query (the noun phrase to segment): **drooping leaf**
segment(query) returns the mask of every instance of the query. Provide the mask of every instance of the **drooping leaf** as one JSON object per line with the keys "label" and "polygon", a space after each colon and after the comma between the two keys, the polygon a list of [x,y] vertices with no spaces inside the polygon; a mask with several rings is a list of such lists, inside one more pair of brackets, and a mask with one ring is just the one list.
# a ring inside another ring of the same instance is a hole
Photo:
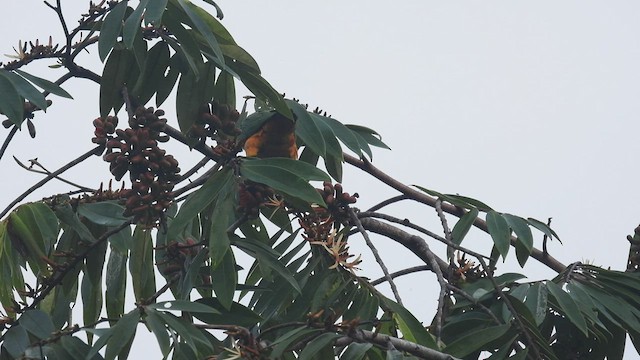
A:
{"label": "drooping leaf", "polygon": [[219,311],[212,307],[202,303],[195,302],[184,300],[170,300],[148,305],[147,308],[154,309],[158,311],[181,311],[197,313],[215,314],[219,314]]}
{"label": "drooping leaf", "polygon": [[213,94],[215,74],[215,66],[211,63],[202,63],[198,65],[199,74],[197,75],[192,72],[183,73],[179,80],[176,97],[176,113],[181,132],[187,136],[192,126],[203,111],[203,106],[212,99]]}
{"label": "drooping leaf", "polygon": [[119,226],[130,219],[123,217],[124,207],[115,201],[101,201],[103,202],[89,203],[83,203],[79,204],[77,210],[78,214],[96,225],[111,226]]}
{"label": "drooping leaf", "polygon": [[165,358],[171,350],[170,343],[170,339],[164,322],[154,309],[148,309],[144,311],[146,315],[145,322],[148,327],[153,333],[155,336],[162,353]]}
{"label": "drooping leaf", "polygon": [[100,31],[100,35],[98,41],[98,51],[101,62],[104,61],[109,53],[113,48],[115,44],[123,26],[123,21],[127,6],[128,1],[122,1],[109,11],[103,21]]}
{"label": "drooping leaf", "polygon": [[135,309],[126,314],[114,325],[112,334],[107,341],[107,346],[105,354],[105,360],[111,360],[120,355],[127,345],[135,335],[139,319],[140,319],[140,313],[138,309]]}
{"label": "drooping leaf", "polygon": [[305,346],[300,355],[298,359],[305,360],[309,360],[313,359],[324,349],[328,347],[333,348],[332,345],[337,338],[341,337],[341,335],[334,333],[325,333],[320,335],[311,341]]}
{"label": "drooping leaf", "polygon": [[48,80],[35,76],[20,70],[13,70],[18,74],[37,86],[44,90],[49,92],[52,94],[66,98],[73,99],[73,98],[68,92],[63,89],[57,84]]}
{"label": "drooping leaf", "polygon": [[504,325],[499,325],[478,330],[461,337],[453,342],[447,345],[444,350],[447,353],[461,358],[483,349],[483,346],[503,336],[511,327],[511,325],[508,324]]}
{"label": "drooping leaf", "polygon": [[305,145],[310,147],[314,152],[322,157],[326,157],[326,146],[322,131],[321,130],[304,107],[297,102],[289,99],[284,100],[296,118],[296,135],[304,141]]}
{"label": "drooping leaf", "polygon": [[0,77],[3,77],[9,81],[13,86],[20,96],[28,100],[36,106],[46,112],[47,106],[47,102],[43,94],[31,84],[23,78],[12,72],[0,69]]}
{"label": "drooping leaf", "polygon": [[203,18],[207,12],[196,12],[195,9],[199,9],[199,7],[195,5],[188,0],[177,0],[183,10],[195,26],[195,27],[207,42],[209,49],[211,49],[217,58],[217,63],[224,68],[225,64],[225,60],[217,40],[214,34]]}
{"label": "drooping leaf", "polygon": [[293,329],[274,340],[273,345],[273,349],[270,355],[271,358],[279,358],[288,350],[290,346],[312,334],[321,332],[323,330],[319,329],[308,328],[304,326]]}
{"label": "drooping leaf", "polygon": [[8,117],[10,121],[14,123],[16,126],[20,126],[24,118],[24,101],[20,96],[18,92],[13,85],[7,78],[0,76],[0,112]]}
{"label": "drooping leaf", "polygon": [[169,65],[170,59],[170,54],[168,46],[166,42],[159,42],[149,50],[144,63],[142,72],[135,86],[131,92],[132,95],[137,96],[140,104],[145,104],[150,100],[154,93],[159,92],[159,85],[164,78],[165,72]]}
{"label": "drooping leaf", "polygon": [[416,319],[414,315],[403,306],[390,299],[381,296],[381,300],[393,313],[393,317],[406,340],[434,349],[438,349],[438,346],[431,334],[429,334],[421,323]]}
{"label": "drooping leaf", "polygon": [[232,306],[233,298],[238,280],[235,257],[232,250],[230,249],[224,252],[224,255],[217,266],[211,270],[211,278],[213,290],[221,304],[228,310]]}
{"label": "drooping leaf", "polygon": [[472,226],[477,217],[479,212],[477,208],[472,208],[461,217],[456,223],[453,228],[451,232],[452,242],[458,245],[460,244]]}
{"label": "drooping leaf", "polygon": [[27,332],[23,327],[19,325],[15,325],[8,329],[4,334],[4,340],[2,345],[13,358],[20,358],[30,344],[29,338]]}
{"label": "drooping leaf", "polygon": [[548,307],[547,302],[547,290],[545,284],[541,282],[537,282],[530,287],[527,293],[525,304],[529,309],[533,315],[535,319],[535,324],[539,326],[546,317]]}
{"label": "drooping leaf", "polygon": [[353,131],[348,128],[337,120],[330,117],[322,116],[318,114],[310,113],[310,116],[315,119],[323,122],[330,127],[337,138],[359,157],[362,156],[362,151],[359,144],[358,140],[354,134]]}
{"label": "drooping leaf", "polygon": [[527,220],[529,224],[545,234],[550,239],[556,238],[557,240],[561,242],[560,239],[553,229],[552,229],[546,224],[540,221],[533,218],[527,218]]}
{"label": "drooping leaf", "polygon": [[340,358],[342,360],[362,360],[367,352],[374,344],[368,343],[357,343],[355,342],[350,344]]}
{"label": "drooping leaf", "polygon": [[116,251],[112,248],[107,265],[105,277],[105,283],[106,287],[105,294],[106,311],[109,318],[116,319],[124,314],[126,284],[127,278],[127,267],[128,253],[124,253]]}
{"label": "drooping leaf", "polygon": [[219,74],[215,84],[213,95],[213,99],[217,101],[221,104],[226,104],[235,110],[236,106],[236,95],[234,79],[232,75],[224,71]]}
{"label": "drooping leaf", "polygon": [[135,84],[139,70],[135,57],[131,51],[116,48],[112,51],[107,60],[104,67],[101,79],[100,88],[100,115],[105,118],[113,108],[117,112],[124,103],[122,92],[123,87],[133,88]]}
{"label": "drooping leaf", "polygon": [[124,22],[122,29],[123,37],[123,43],[127,49],[131,49],[133,46],[136,34],[139,31],[143,13],[146,7],[150,0],[140,0],[137,7],[135,9],[127,18]]}
{"label": "drooping leaf", "polygon": [[216,298],[203,298],[196,300],[196,303],[200,303],[217,310],[218,313],[193,312],[192,315],[202,322],[209,324],[234,325],[249,328],[253,326],[263,319],[260,316],[250,309],[243,305],[236,302],[233,302],[230,307],[226,307]]}
{"label": "drooping leaf", "polygon": [[570,295],[565,292],[560,286],[551,281],[546,281],[546,287],[551,295],[555,298],[560,308],[559,310],[586,336],[588,336],[588,331],[586,322],[577,305]]}
{"label": "drooping leaf", "polygon": [[501,256],[505,259],[510,247],[510,237],[511,231],[508,224],[501,214],[494,211],[488,211],[486,217],[486,219],[488,230],[493,240],[495,246]]}
{"label": "drooping leaf", "polygon": [[369,128],[362,126],[358,125],[354,125],[348,124],[350,125],[344,125],[348,128],[359,135],[361,137],[369,144],[381,148],[390,149],[383,141],[382,143],[381,137],[377,132]]}
{"label": "drooping leaf", "polygon": [[29,310],[22,315],[19,320],[20,325],[27,331],[39,339],[46,339],[50,337],[55,330],[53,323],[50,318],[47,314],[40,310]]}
{"label": "drooping leaf", "polygon": [[136,227],[133,236],[133,243],[131,249],[131,253],[129,261],[129,271],[131,275],[135,297],[137,302],[150,297],[154,294],[156,290],[153,254],[153,248],[152,237],[149,229],[144,229],[140,227]]}

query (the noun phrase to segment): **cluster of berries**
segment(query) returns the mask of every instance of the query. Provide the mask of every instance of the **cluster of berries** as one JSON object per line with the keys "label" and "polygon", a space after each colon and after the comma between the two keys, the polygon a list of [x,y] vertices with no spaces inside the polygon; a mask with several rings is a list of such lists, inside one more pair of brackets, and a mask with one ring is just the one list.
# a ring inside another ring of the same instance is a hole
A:
{"label": "cluster of berries", "polygon": [[259,214],[259,209],[261,205],[268,203],[271,199],[275,197],[273,189],[265,185],[248,181],[239,184],[238,203],[238,210],[246,214],[250,218],[256,218]]}
{"label": "cluster of berries", "polygon": [[220,104],[214,101],[204,105],[200,112],[199,116],[189,130],[188,135],[199,142],[203,142],[208,138],[215,140],[220,146],[227,139],[235,137],[242,132],[237,126],[240,115],[237,110],[226,104]]}
{"label": "cluster of berries", "polygon": [[137,107],[134,115],[129,121],[129,129],[117,129],[118,119],[114,116],[94,120],[95,136],[92,140],[96,144],[104,145],[106,149],[103,159],[110,163],[110,170],[116,180],[120,180],[128,171],[132,186],[124,201],[126,208],[123,216],[133,216],[135,222],[150,226],[156,226],[163,221],[166,209],[172,204],[173,198],[172,190],[179,177],[180,168],[176,159],[158,146],[158,142],[165,142],[169,140],[168,136],[162,134],[167,120],[162,118],[164,111],[151,108]]}
{"label": "cluster of berries", "polygon": [[341,183],[336,183],[335,185],[330,182],[323,182],[323,189],[317,189],[327,206],[327,210],[335,220],[345,225],[349,218],[348,210],[350,205],[356,203],[359,196],[356,192],[352,195],[347,192],[344,192]]}

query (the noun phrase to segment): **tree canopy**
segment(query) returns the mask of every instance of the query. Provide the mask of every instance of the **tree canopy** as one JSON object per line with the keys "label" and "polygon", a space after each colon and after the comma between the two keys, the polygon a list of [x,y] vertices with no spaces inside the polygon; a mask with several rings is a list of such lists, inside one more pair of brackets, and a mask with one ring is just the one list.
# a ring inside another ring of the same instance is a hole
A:
{"label": "tree canopy", "polygon": [[[223,10],[211,0],[107,1],[91,4],[72,27],[60,1],[46,3],[66,35],[63,42],[20,41],[13,60],[0,64],[0,111],[6,131],[0,158],[9,152],[15,136],[40,136],[35,128],[57,96],[72,99],[64,84],[74,78],[99,87],[93,134],[75,134],[89,149],[53,172],[35,161],[22,167],[45,176],[0,210],[0,296],[1,312],[0,359],[125,359],[143,331],[152,334],[163,357],[169,359],[477,359],[623,359],[627,335],[640,350],[640,226],[627,238],[631,244],[626,272],[579,262],[564,265],[547,251],[547,241],[561,241],[549,221],[500,211],[474,198],[402,183],[371,162],[375,151],[389,150],[381,135],[366,126],[339,121],[322,109],[276,91],[262,75],[257,62],[222,25]],[[402,297],[415,295],[397,286],[394,278],[417,273],[421,282],[436,281],[439,290],[432,318],[424,319],[403,304]],[[367,209],[359,208],[357,190],[342,187],[343,165],[361,169],[361,176],[383,183],[398,193]],[[95,156],[104,160],[103,171],[114,179],[107,184],[79,185],[61,175],[71,168]],[[524,273],[498,273],[497,263],[513,256],[524,270],[527,263],[536,261],[558,273],[553,279],[526,282]],[[381,254],[387,240],[404,246],[422,264],[390,273]],[[426,229],[420,216],[406,219],[389,212],[390,205],[409,202],[431,210],[442,226],[437,230]],[[23,199],[53,180],[66,182],[70,190],[31,203]],[[473,227],[485,232],[493,247],[485,254],[464,239]],[[65,72],[55,80],[32,74],[27,65],[38,62]],[[354,241],[366,243],[377,263],[366,263],[349,248]],[[88,50],[105,64],[98,73],[84,66],[79,55]],[[169,153],[177,145],[200,155],[201,160],[194,163]],[[368,279],[367,269],[382,268],[383,278]],[[378,285],[390,286],[392,297],[380,292]],[[286,151],[267,151],[266,146],[286,146]],[[432,249],[435,243],[445,245],[444,253]],[[259,141],[251,137],[273,131]],[[257,147],[242,153],[248,142]]]}

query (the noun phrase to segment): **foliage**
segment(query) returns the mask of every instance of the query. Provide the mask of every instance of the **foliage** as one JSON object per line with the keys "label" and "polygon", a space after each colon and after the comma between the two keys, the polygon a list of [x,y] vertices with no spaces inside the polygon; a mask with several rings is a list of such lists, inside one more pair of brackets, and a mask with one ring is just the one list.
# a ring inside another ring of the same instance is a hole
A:
{"label": "foliage", "polygon": [[[465,358],[516,359],[623,358],[626,334],[640,350],[640,278],[637,271],[637,250],[626,273],[577,262],[566,267],[546,252],[546,241],[559,238],[546,222],[501,212],[476,199],[403,185],[371,164],[373,148],[388,148],[374,130],[358,125],[345,125],[318,109],[309,112],[307,106],[281,95],[262,77],[258,65],[221,24],[222,10],[210,0],[198,5],[188,0],[140,1],[111,1],[92,4],[75,29],[67,29],[60,2],[50,6],[65,27],[65,44],[18,43],[16,60],[0,65],[0,112],[8,118],[2,123],[9,130],[0,158],[24,122],[33,138],[36,134],[34,119],[51,104],[48,95],[72,98],[61,86],[69,78],[82,78],[100,84],[99,117],[95,119],[94,148],[47,176],[5,208],[0,225],[0,302],[3,306],[0,359],[99,359],[126,358],[140,331],[152,332],[164,358],[384,359],[444,359]],[[131,185],[121,189],[103,188],[55,195],[34,203],[20,203],[28,194],[90,156],[102,156],[116,180],[126,178]],[[299,160],[284,158],[248,158],[239,156],[243,141],[275,116],[294,120],[297,145],[302,149]],[[393,277],[424,270],[434,272],[441,289],[433,320],[419,319],[403,305]],[[357,167],[401,193],[366,211],[355,208],[358,195],[345,192],[341,184],[343,163]],[[404,199],[435,208],[443,226],[444,237],[379,210]],[[408,248],[425,265],[389,274],[369,234],[379,234]],[[495,263],[514,254],[522,268],[531,258],[559,272],[553,280],[526,282],[523,274],[495,272]],[[349,252],[349,241],[363,236],[386,275],[373,281],[359,275],[359,267],[371,267]],[[205,159],[184,172],[164,147],[167,142],[183,144],[203,154]],[[30,62],[52,59],[68,73],[53,82],[23,70]],[[489,256],[461,246],[473,226],[485,231],[494,244]],[[78,53],[93,46],[105,66],[99,75],[76,63]],[[156,108],[166,102],[175,87],[176,112],[172,115],[148,106],[154,98]],[[251,92],[240,111],[236,110],[236,80]],[[445,259],[430,250],[426,237],[448,245]],[[82,303],[82,326],[72,321],[71,312],[79,297]],[[389,281],[395,298],[391,300],[376,289],[376,285]],[[238,264],[240,251],[253,259],[251,264]],[[543,251],[534,247],[536,233],[543,236]],[[638,247],[640,227],[630,242]],[[203,166],[208,171],[187,183]],[[247,109],[250,99],[256,104],[251,115]],[[451,229],[447,221],[458,219]]]}

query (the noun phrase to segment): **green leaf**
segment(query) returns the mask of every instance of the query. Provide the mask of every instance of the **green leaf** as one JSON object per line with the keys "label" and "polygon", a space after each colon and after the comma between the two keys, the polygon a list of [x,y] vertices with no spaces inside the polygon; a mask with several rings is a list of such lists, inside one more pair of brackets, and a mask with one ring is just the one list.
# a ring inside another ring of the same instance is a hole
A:
{"label": "green leaf", "polygon": [[325,333],[320,335],[311,341],[305,346],[300,355],[298,359],[305,360],[310,360],[316,358],[317,354],[321,352],[324,348],[328,347],[332,347],[332,345],[337,338],[341,337],[341,335],[334,333]]}
{"label": "green leaf", "polygon": [[498,251],[505,260],[508,253],[510,245],[510,237],[511,231],[506,220],[501,215],[501,214],[494,211],[488,211],[486,217],[486,219],[488,230]]}
{"label": "green leaf", "polygon": [[[240,165],[240,174],[249,180],[267,185],[278,191],[300,199],[306,202],[318,204],[324,207],[326,204],[315,188],[309,184],[305,178],[279,165],[268,164],[262,163],[263,159],[256,161],[243,161]],[[297,162],[300,164],[309,165],[303,162]],[[301,174],[304,176],[309,174]]]}
{"label": "green leaf", "polygon": [[116,251],[112,247],[107,265],[105,277],[105,283],[106,287],[105,294],[107,317],[114,319],[118,318],[124,314],[126,284],[127,282],[127,266],[128,254],[127,252],[123,253]]}
{"label": "green leaf", "polygon": [[529,251],[533,248],[533,236],[528,224],[526,220],[520,217],[509,214],[502,214],[502,216],[506,221],[518,238]]}
{"label": "green leaf", "polygon": [[317,154],[322,157],[326,157],[326,144],[321,130],[306,109],[296,101],[285,99],[285,102],[293,113],[296,119],[296,135]]}
{"label": "green leaf", "polygon": [[162,353],[165,358],[171,350],[170,343],[170,339],[164,322],[154,309],[148,309],[144,311],[146,315],[145,322],[149,329],[153,332],[160,347]]}
{"label": "green leaf", "polygon": [[507,325],[502,325],[490,327],[474,331],[459,338],[445,347],[444,352],[453,356],[461,358],[483,349],[483,346],[499,338],[508,332],[511,327],[508,323]]}
{"label": "green leaf", "polygon": [[128,17],[125,21],[122,29],[123,35],[123,42],[126,48],[130,50],[133,46],[136,34],[140,29],[140,25],[142,18],[142,14],[150,0],[141,0],[136,8]]}
{"label": "green leaf", "polygon": [[488,205],[478,200],[469,197],[453,194],[448,194],[449,199],[454,200],[453,204],[460,203],[465,205],[461,207],[469,208],[471,207],[475,207],[482,211],[488,211],[493,210]]}
{"label": "green leaf", "polygon": [[46,339],[50,337],[55,330],[53,323],[50,318],[47,314],[40,310],[29,310],[22,315],[19,320],[20,325],[27,331],[39,339]]}
{"label": "green leaf", "polygon": [[191,323],[187,322],[183,319],[177,317],[170,313],[162,312],[157,312],[158,316],[168,325],[170,329],[176,331],[191,349],[194,353],[198,354],[199,353],[197,345],[200,345],[206,348],[213,350],[211,344],[205,336]]}
{"label": "green leaf", "polygon": [[368,144],[381,148],[390,149],[385,143],[381,141],[381,136],[375,131],[369,128],[363,126],[357,125],[346,125],[346,127],[353,131],[363,138]]}
{"label": "green leaf", "polygon": [[181,132],[187,136],[191,128],[203,111],[203,106],[212,99],[213,93],[216,68],[212,62],[203,63],[198,66],[199,72],[199,78],[192,72],[183,73],[178,84],[176,99],[176,113]]}
{"label": "green leaf", "polygon": [[586,336],[588,336],[588,330],[586,322],[577,305],[570,295],[565,292],[560,286],[551,281],[547,281],[546,286],[549,292],[557,301],[561,312]]}
{"label": "green leaf", "polygon": [[146,104],[157,91],[159,91],[159,86],[164,77],[165,71],[169,65],[170,57],[170,52],[166,42],[159,42],[150,49],[146,57],[142,73],[137,82],[134,88],[131,92],[132,95],[138,96],[140,104]]}
{"label": "green leaf", "polygon": [[122,28],[124,16],[127,8],[128,1],[126,0],[119,3],[112,9],[107,14],[102,23],[98,43],[98,51],[100,59],[103,63],[107,56],[115,44]]}
{"label": "green leaf", "polygon": [[336,137],[352,151],[360,157],[362,153],[358,139],[351,130],[337,120],[330,117],[323,116],[314,113],[310,113],[310,116],[316,120],[324,123],[330,127]]}
{"label": "green leaf", "polygon": [[0,75],[7,79],[13,86],[16,90],[20,96],[28,100],[38,107],[46,112],[47,106],[47,102],[43,94],[31,84],[23,78],[19,76],[12,72],[0,69]]}
{"label": "green leaf", "polygon": [[542,323],[546,316],[548,307],[547,300],[547,290],[545,284],[541,282],[537,282],[530,287],[527,293],[525,304],[529,309],[533,315],[535,319],[535,324],[539,326]]}
{"label": "green leaf", "polygon": [[29,347],[30,343],[28,335],[26,331],[21,325],[15,325],[10,328],[4,333],[4,337],[2,345],[13,358],[21,358],[21,357],[25,350]]}
{"label": "green leaf", "polygon": [[154,309],[160,311],[181,311],[199,313],[215,314],[219,314],[219,311],[214,308],[202,303],[194,302],[186,300],[173,300],[167,301],[160,302],[146,306],[148,308]]}
{"label": "green leaf", "polygon": [[472,226],[474,222],[478,216],[479,212],[477,208],[472,208],[461,217],[456,223],[453,228],[451,233],[452,237],[452,242],[455,244],[460,245],[460,244]]}
{"label": "green leaf", "polygon": [[112,333],[107,342],[107,346],[105,354],[105,360],[109,360],[114,359],[121,354],[127,345],[135,335],[139,319],[140,319],[140,311],[136,308],[122,317],[114,326]]}
{"label": "green leaf", "polygon": [[101,201],[103,202],[91,203],[83,203],[79,204],[77,210],[78,214],[96,225],[109,226],[119,226],[130,219],[122,216],[124,211],[124,207],[115,201]]}
{"label": "green leaf", "polygon": [[235,257],[232,250],[228,248],[220,262],[211,272],[212,287],[218,299],[225,309],[230,309],[233,302],[233,298],[238,280]]}
{"label": "green leaf", "polygon": [[367,352],[374,344],[368,343],[357,343],[355,342],[350,344],[340,358],[340,360],[362,360]]}
{"label": "green leaf", "polygon": [[73,99],[73,98],[68,92],[63,89],[57,84],[48,80],[35,76],[20,70],[13,70],[18,74],[37,86],[44,90],[49,92],[52,94],[66,98]]}
{"label": "green leaf", "polygon": [[260,100],[268,102],[278,113],[290,119],[293,119],[293,115],[283,98],[281,94],[276,91],[262,76],[252,71],[248,71],[231,63],[226,64],[233,69],[238,75],[243,84]]}
{"label": "green leaf", "polygon": [[286,333],[274,340],[273,344],[273,349],[270,355],[270,358],[279,358],[288,350],[290,346],[312,334],[322,332],[322,329],[312,329],[305,327],[300,327],[292,330]]}
{"label": "green leaf", "polygon": [[209,298],[196,299],[196,303],[200,303],[217,310],[217,313],[192,312],[192,315],[199,320],[208,324],[234,325],[249,328],[255,325],[263,319],[260,316],[250,309],[243,305],[233,301],[229,309],[223,305],[218,298]]}
{"label": "green leaf", "polygon": [[293,173],[299,177],[306,181],[330,181],[330,177],[325,172],[310,164],[292,159],[286,158],[266,158],[262,159],[256,158],[248,158],[243,161],[243,167],[248,168],[256,169],[256,171],[260,171],[262,167],[277,167]]}
{"label": "green leaf", "polygon": [[232,181],[233,175],[229,168],[225,168],[217,172],[210,177],[201,188],[190,195],[180,208],[179,212],[168,227],[167,238],[172,239],[176,238],[193,219],[216,199],[221,191],[226,188],[228,182]]}
{"label": "green leaf", "polygon": [[24,100],[22,99],[13,85],[7,78],[0,76],[0,112],[8,117],[11,122],[12,122],[19,127],[24,119]]}
{"label": "green leaf", "polygon": [[415,317],[414,315],[401,305],[383,296],[379,296],[381,301],[393,312],[393,318],[398,325],[398,329],[403,333],[404,339],[433,349],[438,349],[438,346],[432,336],[425,328]]}
{"label": "green leaf", "polygon": [[230,240],[227,230],[231,223],[234,213],[234,204],[232,196],[235,189],[233,182],[229,182],[227,187],[224,190],[225,193],[220,195],[216,202],[211,218],[211,223],[209,235],[209,248],[211,259],[211,269],[215,270],[223,259],[230,246]]}
{"label": "green leaf", "polygon": [[156,100],[156,106],[162,105],[166,100],[173,89],[175,85],[180,74],[177,64],[181,60],[180,55],[176,54],[171,57],[169,62],[170,66],[166,76],[163,75],[160,79],[157,87]]}
{"label": "green leaf", "polygon": [[207,13],[201,11],[199,15],[195,10],[200,8],[193,4],[188,0],[176,0],[193,23],[195,27],[205,39],[209,47],[213,52],[217,58],[220,65],[224,67],[225,63],[223,54],[220,48],[217,40],[212,31],[202,17]]}
{"label": "green leaf", "polygon": [[229,72],[224,71],[219,74],[215,84],[213,95],[213,99],[222,104],[226,104],[235,109],[236,107],[236,96],[234,80],[233,76]]}
{"label": "green leaf", "polygon": [[545,234],[546,235],[551,239],[556,238],[557,240],[561,242],[557,234],[548,225],[533,218],[528,218],[527,221],[529,224]]}
{"label": "green leaf", "polygon": [[131,275],[135,297],[137,302],[141,302],[143,299],[147,299],[155,293],[156,289],[153,256],[153,248],[152,237],[149,229],[144,229],[140,227],[136,227],[133,236],[133,241],[129,263],[129,271]]}
{"label": "green leaf", "polygon": [[167,5],[168,0],[154,0],[147,3],[146,9],[144,13],[144,18],[145,22],[150,23],[157,27],[160,25],[159,22],[161,19]]}
{"label": "green leaf", "polygon": [[107,60],[104,67],[101,79],[100,90],[100,115],[105,118],[113,108],[117,112],[124,102],[122,95],[122,87],[128,87],[133,88],[135,83],[132,79],[137,77],[136,75],[139,70],[135,57],[131,51],[114,48]]}

